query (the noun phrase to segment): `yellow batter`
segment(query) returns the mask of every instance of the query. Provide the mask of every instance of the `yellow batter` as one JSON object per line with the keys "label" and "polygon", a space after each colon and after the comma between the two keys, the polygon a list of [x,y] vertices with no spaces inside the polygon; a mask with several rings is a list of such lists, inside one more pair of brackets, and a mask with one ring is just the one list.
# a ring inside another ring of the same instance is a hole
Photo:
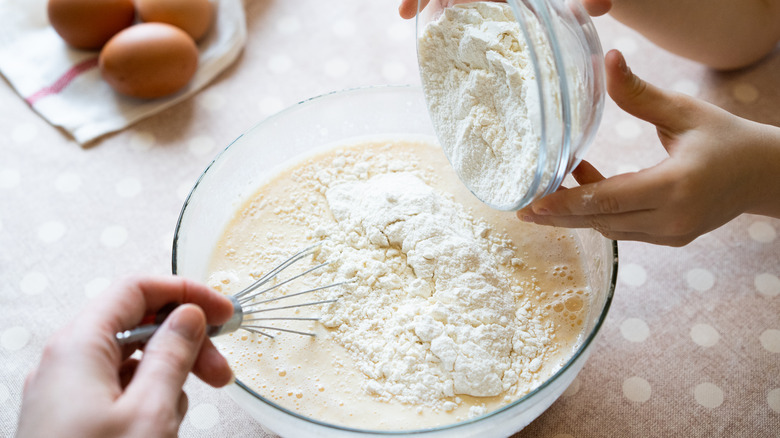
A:
{"label": "yellow batter", "polygon": [[[357,350],[332,318],[325,318],[335,308],[357,297],[347,294],[372,293],[379,286],[352,284],[333,290],[279,301],[279,306],[342,295],[341,302],[274,313],[289,316],[322,316],[328,327],[319,322],[296,321],[268,322],[272,325],[317,333],[312,337],[269,331],[276,339],[241,331],[214,340],[230,361],[237,378],[263,396],[284,407],[325,422],[364,429],[417,429],[452,423],[488,412],[519,398],[556,372],[579,344],[584,320],[589,310],[589,291],[576,240],[569,231],[521,223],[510,213],[491,210],[474,198],[458,180],[439,147],[424,141],[399,139],[368,141],[328,150],[295,164],[266,183],[236,211],[213,255],[208,283],[225,294],[234,294],[298,249],[327,238],[326,232],[335,222],[326,197],[326,189],[344,181],[368,181],[374,176],[401,172],[411,174],[466,208],[472,216],[484,220],[490,227],[498,242],[505,241],[514,251],[510,276],[519,293],[516,299],[519,306],[530,306],[539,326],[545,327],[549,335],[532,370],[518,370],[519,381],[496,396],[478,397],[460,394],[425,403],[410,403],[402,398],[372,390],[384,377],[367,375],[370,371],[358,369],[366,353]],[[331,261],[334,266],[311,274],[283,293],[332,282],[340,260]],[[312,258],[301,261],[296,273],[323,261],[329,254],[325,249]],[[402,285],[412,281],[413,272],[400,265],[395,265]],[[388,260],[403,260],[404,255],[390,248]],[[426,341],[418,340],[418,348],[427,348]]]}

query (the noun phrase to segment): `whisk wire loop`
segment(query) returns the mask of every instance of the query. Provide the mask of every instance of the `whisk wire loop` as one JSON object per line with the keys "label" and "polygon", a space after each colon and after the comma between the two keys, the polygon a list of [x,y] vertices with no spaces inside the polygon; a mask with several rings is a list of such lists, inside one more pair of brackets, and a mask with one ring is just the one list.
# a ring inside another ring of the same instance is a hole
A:
{"label": "whisk wire loop", "polygon": [[[349,280],[312,288],[301,291],[260,300],[256,298],[326,266],[331,262],[324,262],[291,277],[277,282],[262,289],[258,290],[272,281],[282,272],[291,266],[309,255],[314,254],[316,250],[323,242],[319,242],[299,251],[263,275],[248,287],[229,297],[233,304],[234,313],[230,320],[221,326],[208,326],[207,331],[208,336],[212,337],[233,332],[240,329],[252,333],[274,338],[268,331],[277,331],[309,336],[315,336],[315,333],[281,327],[262,325],[262,321],[318,321],[320,317],[297,317],[275,316],[246,318],[247,315],[333,303],[339,298],[330,299],[272,307],[261,307],[265,304],[351,283],[355,280]],[[154,324],[150,324],[115,334],[119,345],[147,341],[159,327],[167,314],[158,314],[158,321]],[[175,305],[168,308],[168,313],[174,309]]]}

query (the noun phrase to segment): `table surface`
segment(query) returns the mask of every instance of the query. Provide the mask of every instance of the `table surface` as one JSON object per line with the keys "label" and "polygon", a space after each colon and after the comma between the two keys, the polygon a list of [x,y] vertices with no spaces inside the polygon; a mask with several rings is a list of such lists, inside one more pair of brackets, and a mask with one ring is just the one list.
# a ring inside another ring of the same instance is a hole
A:
{"label": "table surface", "polygon": [[[290,104],[330,91],[368,85],[418,83],[414,45],[414,23],[397,17],[397,1],[245,0],[249,39],[240,59],[196,96],[84,148],[39,117],[4,81],[0,81],[0,401],[0,436],[14,434],[24,377],[38,361],[46,339],[115,280],[129,274],[169,273],[173,230],[186,193],[215,154],[252,125]],[[566,393],[517,437],[664,436],[778,436],[780,421],[780,221],[758,216],[745,215],[679,249],[621,241],[619,280],[613,304],[588,363]],[[621,48],[635,72],[656,85],[694,95],[749,119],[780,126],[780,51],[751,69],[721,74],[662,51],[609,17],[595,19],[604,49]],[[628,116],[608,101],[600,131],[586,158],[610,176],[650,166],[666,157],[652,126]],[[223,393],[190,378],[186,386],[191,405],[180,431],[181,436],[264,436],[266,432]]]}

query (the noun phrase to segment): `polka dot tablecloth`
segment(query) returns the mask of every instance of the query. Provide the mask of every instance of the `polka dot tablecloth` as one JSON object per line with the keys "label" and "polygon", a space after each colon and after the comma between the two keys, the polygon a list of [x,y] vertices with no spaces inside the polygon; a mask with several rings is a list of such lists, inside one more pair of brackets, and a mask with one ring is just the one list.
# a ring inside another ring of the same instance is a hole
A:
{"label": "polka dot tablecloth", "polygon": [[[40,118],[4,82],[0,83],[0,408],[0,436],[14,435],[24,377],[38,361],[46,339],[117,278],[136,273],[169,273],[173,230],[184,198],[202,170],[224,146],[261,119],[297,101],[335,90],[367,85],[418,83],[414,45],[414,23],[397,18],[397,0],[287,1],[246,0],[249,40],[241,58],[202,92],[191,99],[83,149]],[[585,368],[561,398],[517,437],[722,436],[768,437],[780,433],[780,221],[759,216],[745,215],[679,249],[621,241],[619,281],[611,311]],[[764,123],[780,125],[780,52],[749,69],[720,74],[662,51],[609,17],[595,19],[605,49],[622,49],[634,71],[654,84],[705,99],[741,116]],[[652,126],[628,116],[608,101],[603,123],[587,157],[606,174],[629,172],[652,165],[666,156]],[[186,385],[191,407],[180,429],[183,437],[267,436],[263,429],[224,394],[190,378]]]}

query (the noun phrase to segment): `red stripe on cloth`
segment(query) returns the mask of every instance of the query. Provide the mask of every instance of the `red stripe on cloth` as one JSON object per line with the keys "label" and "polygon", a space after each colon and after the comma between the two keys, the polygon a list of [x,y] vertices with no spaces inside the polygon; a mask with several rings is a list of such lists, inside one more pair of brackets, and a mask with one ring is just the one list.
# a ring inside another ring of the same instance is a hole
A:
{"label": "red stripe on cloth", "polygon": [[75,65],[67,71],[51,85],[43,88],[34,93],[25,99],[29,105],[33,105],[40,99],[50,95],[59,93],[61,91],[74,79],[80,74],[97,66],[98,64],[98,58],[92,58]]}

